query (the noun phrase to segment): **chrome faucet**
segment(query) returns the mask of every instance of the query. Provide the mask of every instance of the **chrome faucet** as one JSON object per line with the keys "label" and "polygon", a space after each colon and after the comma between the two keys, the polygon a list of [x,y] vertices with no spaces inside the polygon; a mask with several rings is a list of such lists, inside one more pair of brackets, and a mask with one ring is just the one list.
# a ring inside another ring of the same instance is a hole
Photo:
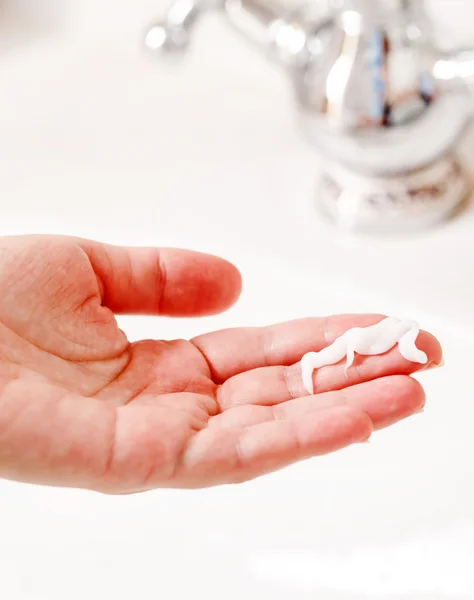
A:
{"label": "chrome faucet", "polygon": [[387,231],[416,229],[438,223],[452,214],[466,197],[469,189],[469,178],[456,153],[456,145],[474,115],[474,49],[444,52],[435,45],[430,21],[425,12],[423,0],[330,0],[305,4],[290,11],[276,0],[175,0],[164,20],[149,29],[145,41],[148,50],[177,55],[188,46],[192,30],[200,14],[210,10],[220,10],[234,27],[286,70],[292,83],[303,132],[324,159],[316,199],[318,210],[340,226],[355,230]]}

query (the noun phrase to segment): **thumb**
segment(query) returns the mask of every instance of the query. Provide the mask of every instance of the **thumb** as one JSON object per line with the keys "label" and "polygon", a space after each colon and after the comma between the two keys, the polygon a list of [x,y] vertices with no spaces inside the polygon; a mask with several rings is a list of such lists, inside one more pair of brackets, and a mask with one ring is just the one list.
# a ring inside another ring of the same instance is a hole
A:
{"label": "thumb", "polygon": [[118,247],[80,239],[78,243],[88,256],[102,289],[102,304],[117,314],[156,314],[181,317],[209,315],[219,313],[230,307],[240,295],[242,283],[240,274],[236,267],[223,259],[206,254],[184,250],[163,248]]}

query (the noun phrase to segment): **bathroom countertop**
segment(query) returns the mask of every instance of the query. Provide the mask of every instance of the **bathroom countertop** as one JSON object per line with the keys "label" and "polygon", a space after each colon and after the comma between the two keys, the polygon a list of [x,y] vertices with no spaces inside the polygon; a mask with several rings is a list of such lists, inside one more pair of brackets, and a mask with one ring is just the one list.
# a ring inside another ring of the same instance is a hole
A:
{"label": "bathroom countertop", "polygon": [[[191,336],[210,328],[240,324],[256,325],[315,313],[378,311],[418,320],[443,340],[447,362],[444,369],[424,375],[429,402],[426,413],[375,437],[372,443],[298,466],[244,486],[188,493],[170,491],[125,498],[110,498],[69,490],[53,490],[0,482],[0,562],[3,566],[0,590],[10,600],[75,600],[103,598],[209,598],[360,600],[389,597],[393,600],[473,600],[474,487],[472,425],[474,410],[470,395],[474,331],[474,208],[435,230],[407,237],[346,238],[319,219],[311,206],[319,158],[303,141],[294,118],[288,81],[211,16],[199,26],[192,54],[180,67],[168,68],[143,56],[137,43],[141,29],[161,8],[152,0],[132,4],[129,0],[45,0],[42,11],[27,0],[5,3],[5,20],[0,22],[0,164],[0,235],[38,232],[85,236],[113,243],[181,246],[222,254],[243,269],[244,290],[241,302],[225,315],[201,320],[121,319],[131,338]],[[474,138],[466,137],[463,151],[474,172]],[[474,4],[454,2],[472,12],[474,22]]]}

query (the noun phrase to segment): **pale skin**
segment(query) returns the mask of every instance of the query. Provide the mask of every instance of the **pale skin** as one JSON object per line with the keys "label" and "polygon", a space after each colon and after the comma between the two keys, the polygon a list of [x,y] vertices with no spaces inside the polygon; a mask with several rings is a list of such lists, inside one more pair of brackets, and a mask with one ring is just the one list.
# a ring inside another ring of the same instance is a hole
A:
{"label": "pale skin", "polygon": [[[114,314],[144,314],[170,317],[210,315],[225,310],[239,298],[242,280],[236,268],[220,258],[180,250],[144,248],[123,248],[75,238],[42,236],[20,236],[0,239],[0,477],[32,483],[84,488],[114,494],[134,493],[162,487],[197,488],[246,481],[310,457],[326,454],[369,439],[373,431],[393,424],[422,410],[426,399],[421,385],[408,375],[427,367],[404,360],[396,347],[382,356],[358,357],[346,375],[343,363],[318,369],[313,376],[315,395],[307,395],[301,377],[300,358],[307,352],[320,350],[353,326],[363,327],[381,321],[382,315],[349,315],[305,319],[264,328],[244,328],[208,333],[189,341],[146,340],[131,344],[116,323]],[[431,334],[421,331],[416,345],[427,354],[430,367],[442,362],[441,346]]]}

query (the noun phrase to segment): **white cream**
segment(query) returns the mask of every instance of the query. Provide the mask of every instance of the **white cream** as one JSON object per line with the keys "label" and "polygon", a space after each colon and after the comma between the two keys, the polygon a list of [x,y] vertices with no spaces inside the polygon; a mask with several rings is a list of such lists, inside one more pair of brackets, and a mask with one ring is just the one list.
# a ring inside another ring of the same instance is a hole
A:
{"label": "white cream", "polygon": [[416,347],[415,343],[419,333],[419,325],[413,321],[401,320],[394,318],[387,318],[375,325],[364,328],[357,327],[349,330],[340,337],[332,344],[318,352],[311,352],[302,357],[301,363],[303,384],[310,395],[314,394],[313,371],[324,366],[337,364],[347,356],[345,368],[346,372],[353,363],[356,354],[371,356],[386,353],[398,343],[399,352],[406,360],[422,364],[426,364],[428,360],[427,355]]}

